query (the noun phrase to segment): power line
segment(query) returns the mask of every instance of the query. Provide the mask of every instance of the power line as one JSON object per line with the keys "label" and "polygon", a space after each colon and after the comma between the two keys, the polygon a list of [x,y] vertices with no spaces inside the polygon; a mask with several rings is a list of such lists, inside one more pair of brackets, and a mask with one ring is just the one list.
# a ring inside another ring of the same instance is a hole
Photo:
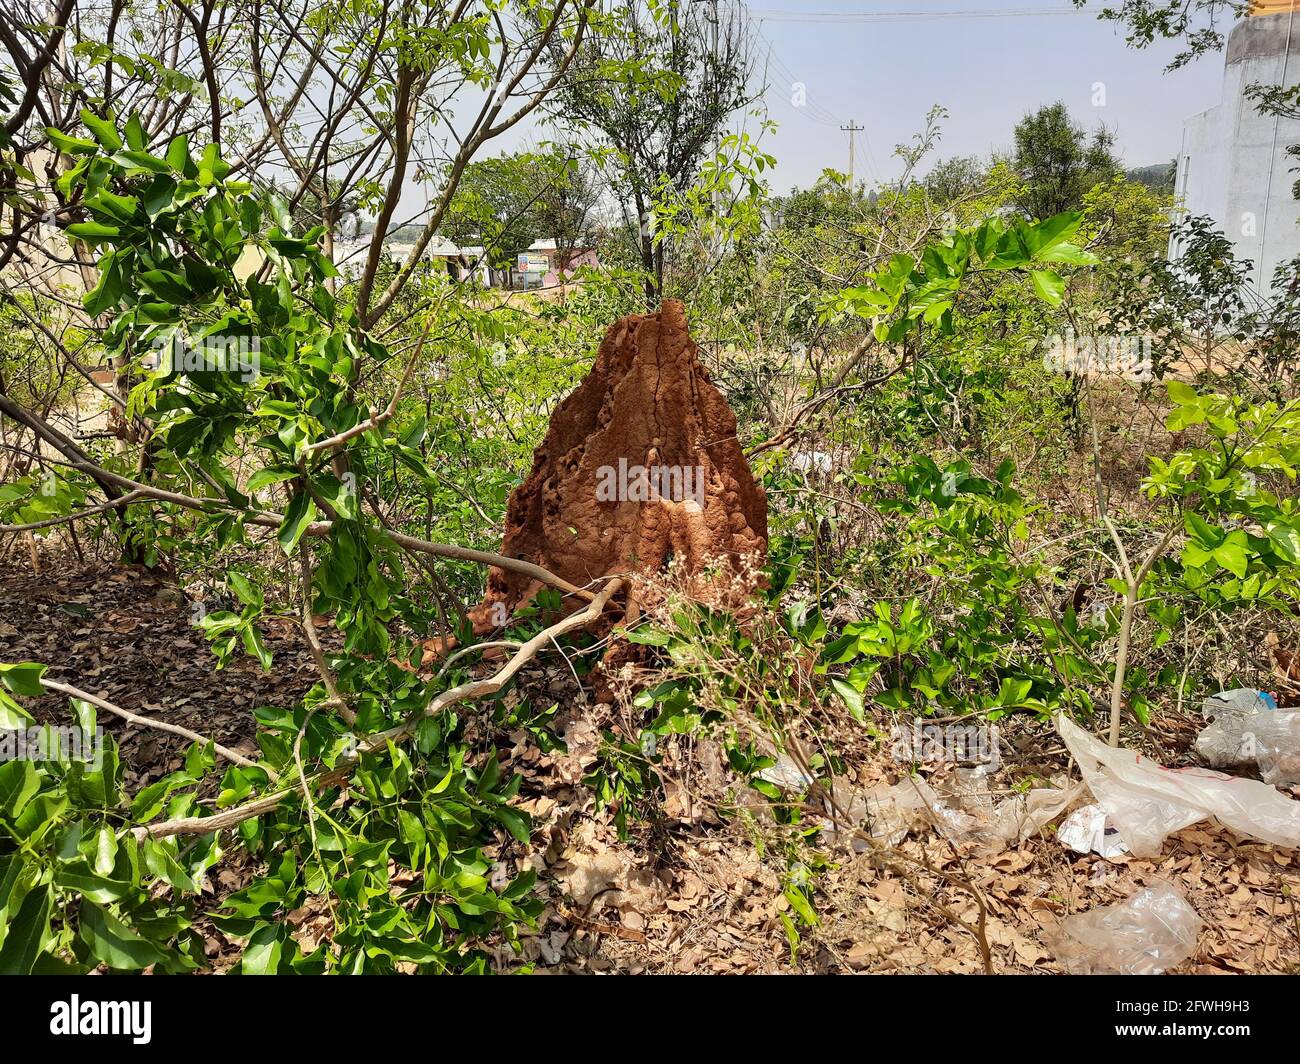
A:
{"label": "power line", "polygon": [[[777,74],[787,79],[790,85],[802,85],[804,80],[795,75],[776,50],[775,44],[764,34],[761,20],[755,18],[754,12],[741,0],[739,6],[753,26],[755,32],[767,47],[767,61]],[[797,107],[792,101],[790,106],[799,111],[802,117],[816,124],[832,129],[843,129],[844,123],[842,119],[817,101],[808,99],[805,91],[804,97]],[[864,160],[872,180],[880,180],[879,170],[876,166],[869,136],[863,128]]]}
{"label": "power line", "polygon": [[[804,12],[776,9],[751,9],[741,0],[738,5],[753,25],[758,36],[767,47],[767,63],[793,86],[803,84],[779,55],[774,44],[763,32],[762,22],[825,24],[936,22],[953,19],[993,19],[1090,14],[1095,13],[1079,7],[992,8],[956,11]],[[805,119],[816,124],[850,133],[850,178],[851,184],[854,166],[854,133],[863,132],[865,162],[873,180],[879,180],[879,173],[874,161],[869,134],[853,120],[845,123],[829,109],[814,100],[805,97],[796,107]]]}
{"label": "power line", "polygon": [[753,15],[767,22],[938,22],[954,18],[1035,18],[1043,16],[1060,16],[1064,14],[1093,14],[1084,8],[984,8],[951,12],[793,12],[789,10],[758,9]]}
{"label": "power line", "polygon": [[[837,129],[850,132],[851,142],[853,133],[860,132],[864,133],[864,161],[873,180],[879,180],[879,175],[871,148],[870,138],[865,132],[865,128],[851,120],[849,124],[853,126],[852,131],[831,111],[807,97],[805,88],[802,100],[797,104],[790,102],[791,108],[800,112],[806,118],[814,123],[830,129]],[[778,73],[787,78],[791,86],[803,84],[780,58],[771,42],[763,38],[769,49],[769,58]],[[853,154],[853,144],[851,144],[851,157]],[[853,169],[851,158],[850,171]]]}
{"label": "power line", "polygon": [[[802,84],[802,80],[796,76],[775,50],[775,46],[763,35],[760,24],[757,31],[768,47],[768,61],[775,68],[777,73],[788,80],[791,85]],[[800,107],[806,108],[813,120],[829,126],[837,126],[841,124],[841,120],[826,108],[816,101],[805,99]]]}

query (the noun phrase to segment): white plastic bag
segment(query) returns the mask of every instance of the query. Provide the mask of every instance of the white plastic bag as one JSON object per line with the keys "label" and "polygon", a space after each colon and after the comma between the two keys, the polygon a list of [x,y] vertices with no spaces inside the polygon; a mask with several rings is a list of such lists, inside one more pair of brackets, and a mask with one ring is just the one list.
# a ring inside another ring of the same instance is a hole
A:
{"label": "white plastic bag", "polygon": [[1109,746],[1060,714],[1056,725],[1088,786],[1134,855],[1141,857],[1157,856],[1166,836],[1210,816],[1240,834],[1290,848],[1300,847],[1300,802],[1289,799],[1268,784],[1201,768],[1168,769],[1133,751]]}
{"label": "white plastic bag", "polygon": [[1266,783],[1276,786],[1300,786],[1300,712],[1274,711],[1260,714],[1251,720],[1249,737],[1253,740],[1254,754],[1261,776]]}
{"label": "white plastic bag", "polygon": [[909,776],[892,786],[881,785],[854,795],[849,813],[865,823],[865,829],[871,838],[891,846],[897,845],[909,832],[924,826],[936,823],[936,813],[942,819],[941,810],[947,810],[941,799],[924,779]]}
{"label": "white plastic bag", "polygon": [[1063,919],[1049,943],[1062,967],[1071,974],[1115,974],[1136,975],[1159,974],[1183,962],[1194,954],[1202,920],[1174,887],[1161,883],[1141,891],[1120,903],[1101,907]]}
{"label": "white plastic bag", "polygon": [[1199,732],[1194,744],[1195,751],[1207,764],[1215,768],[1225,768],[1251,764],[1254,760],[1252,744],[1247,731],[1249,719],[1232,715],[1216,719]]}
{"label": "white plastic bag", "polygon": [[1105,810],[1096,803],[1076,809],[1062,822],[1057,832],[1057,840],[1069,849],[1081,854],[1096,853],[1104,858],[1109,859],[1127,854],[1129,850],[1117,830],[1108,821]]}
{"label": "white plastic bag", "polygon": [[1261,714],[1271,714],[1277,710],[1276,702],[1267,692],[1246,688],[1219,692],[1205,699],[1202,705],[1203,716],[1210,722],[1198,735],[1193,749],[1212,767],[1224,769],[1256,763],[1256,750],[1254,736],[1256,725],[1266,722]]}
{"label": "white plastic bag", "polygon": [[1082,795],[1084,789],[1082,783],[1066,787],[1043,787],[1034,789],[1001,802],[992,810],[992,830],[994,835],[1008,844],[1016,844],[1038,832],[1062,813]]}

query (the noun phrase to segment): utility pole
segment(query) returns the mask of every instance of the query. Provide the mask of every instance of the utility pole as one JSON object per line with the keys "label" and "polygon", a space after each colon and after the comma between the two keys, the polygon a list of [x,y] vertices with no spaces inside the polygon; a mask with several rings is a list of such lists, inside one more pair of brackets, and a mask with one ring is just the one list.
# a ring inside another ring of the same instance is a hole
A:
{"label": "utility pole", "polygon": [[[711,63],[715,65],[718,61],[719,35],[719,19],[718,6],[719,0],[695,0],[695,2],[708,2],[711,7],[711,15],[706,14],[705,18],[711,25],[712,50]],[[713,157],[716,164],[720,150],[720,129],[715,129],[713,141]],[[715,187],[710,195],[710,208],[716,219],[718,209],[718,194]],[[716,255],[722,246],[720,237],[715,224],[713,239],[713,251]]]}
{"label": "utility pole", "polygon": [[864,130],[863,126],[856,124],[853,119],[848,124],[839,126],[840,130],[849,133],[849,190],[851,196],[854,188],[855,153],[855,133]]}

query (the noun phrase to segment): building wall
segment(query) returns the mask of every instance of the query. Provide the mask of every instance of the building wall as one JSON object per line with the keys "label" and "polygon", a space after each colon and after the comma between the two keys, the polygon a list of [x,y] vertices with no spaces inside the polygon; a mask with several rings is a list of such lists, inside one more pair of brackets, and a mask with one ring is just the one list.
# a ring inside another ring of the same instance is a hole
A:
{"label": "building wall", "polygon": [[579,268],[585,266],[599,268],[600,264],[595,249],[581,249],[574,252],[565,269],[561,270],[557,268],[558,258],[557,253],[553,251],[547,254],[550,267],[544,279],[544,287],[552,287],[566,283],[567,279]]}
{"label": "building wall", "polygon": [[1209,215],[1235,245],[1237,256],[1253,262],[1252,282],[1261,293],[1268,290],[1275,266],[1300,254],[1300,205],[1293,195],[1292,186],[1299,175],[1290,172],[1296,161],[1287,155],[1287,146],[1300,141],[1300,122],[1263,115],[1244,94],[1251,84],[1294,85],[1300,81],[1300,19],[1287,12],[1245,19],[1231,32],[1226,56],[1221,104],[1186,120],[1175,188],[1189,213]]}

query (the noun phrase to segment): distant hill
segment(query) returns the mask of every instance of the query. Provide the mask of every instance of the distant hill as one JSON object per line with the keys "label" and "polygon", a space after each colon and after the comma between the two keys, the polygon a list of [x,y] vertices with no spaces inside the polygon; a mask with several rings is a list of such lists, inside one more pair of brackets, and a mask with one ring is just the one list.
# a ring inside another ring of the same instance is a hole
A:
{"label": "distant hill", "polygon": [[1176,162],[1172,161],[1165,163],[1159,163],[1127,170],[1125,176],[1129,180],[1141,183],[1158,192],[1172,193],[1174,189],[1176,166]]}

